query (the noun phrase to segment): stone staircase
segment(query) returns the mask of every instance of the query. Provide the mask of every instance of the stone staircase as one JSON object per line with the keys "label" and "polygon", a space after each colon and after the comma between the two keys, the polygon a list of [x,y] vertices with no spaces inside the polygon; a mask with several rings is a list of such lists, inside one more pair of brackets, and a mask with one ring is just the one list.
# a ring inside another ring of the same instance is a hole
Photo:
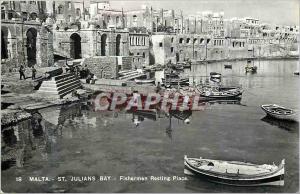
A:
{"label": "stone staircase", "polygon": [[146,74],[135,70],[123,70],[125,71],[120,71],[119,74],[119,80],[132,80],[136,78],[146,76]]}
{"label": "stone staircase", "polygon": [[46,97],[60,99],[67,95],[68,94],[72,93],[75,90],[81,88],[82,85],[81,84],[80,80],[74,74],[70,73],[66,73],[56,76],[52,77],[51,80],[44,81],[38,91],[40,94],[45,96]]}

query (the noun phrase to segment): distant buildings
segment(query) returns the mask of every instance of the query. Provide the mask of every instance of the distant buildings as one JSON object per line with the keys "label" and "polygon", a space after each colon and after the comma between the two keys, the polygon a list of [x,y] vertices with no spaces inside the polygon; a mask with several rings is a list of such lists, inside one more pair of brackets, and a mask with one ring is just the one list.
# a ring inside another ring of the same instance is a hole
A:
{"label": "distant buildings", "polygon": [[[183,12],[175,12],[174,10],[158,9],[143,5],[139,10],[117,10],[111,7],[109,1],[97,0],[83,1],[79,0],[71,1],[51,1],[5,1],[1,3],[1,40],[2,44],[1,53],[2,63],[11,68],[24,64],[31,66],[35,64],[39,66],[52,66],[54,60],[67,58],[72,59],[98,58],[94,60],[85,60],[85,63],[94,63],[89,65],[97,66],[96,62],[101,64],[101,60],[106,60],[106,66],[101,65],[101,69],[109,69],[109,62],[114,61],[114,73],[99,73],[99,77],[110,77],[102,75],[115,75],[118,69],[139,68],[156,63],[165,64],[169,61],[175,62],[189,60],[199,61],[203,60],[247,57],[260,54],[267,56],[280,55],[286,55],[297,48],[299,26],[280,26],[261,23],[257,18],[238,18],[226,19],[223,12],[216,13],[208,11],[186,16]],[[106,59],[112,56],[113,60]]]}

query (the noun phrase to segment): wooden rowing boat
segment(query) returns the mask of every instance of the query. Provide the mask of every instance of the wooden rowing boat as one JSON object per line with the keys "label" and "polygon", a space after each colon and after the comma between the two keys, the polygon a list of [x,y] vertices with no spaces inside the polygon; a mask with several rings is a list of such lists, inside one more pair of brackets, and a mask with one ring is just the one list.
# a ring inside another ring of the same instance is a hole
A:
{"label": "wooden rowing boat", "polygon": [[153,79],[134,79],[135,83],[140,84],[154,84],[155,82],[155,80]]}
{"label": "wooden rowing boat", "polygon": [[271,165],[266,164],[260,165],[250,163],[235,161],[228,161],[207,159],[197,158],[189,158],[185,155],[184,160],[185,169],[184,167],[184,173],[188,175],[192,175],[196,176],[200,178],[204,178],[210,181],[225,184],[239,186],[250,186],[269,185],[284,186],[284,172],[285,160],[283,159],[280,165],[276,166],[275,164]]}
{"label": "wooden rowing boat", "polygon": [[277,119],[288,120],[296,120],[296,112],[291,109],[286,108],[275,104],[264,104],[266,105],[261,105],[262,110],[269,116]]}
{"label": "wooden rowing boat", "polygon": [[243,90],[238,89],[234,89],[228,90],[218,91],[210,89],[204,89],[200,94],[200,96],[208,98],[217,99],[227,99],[236,98],[242,95]]}

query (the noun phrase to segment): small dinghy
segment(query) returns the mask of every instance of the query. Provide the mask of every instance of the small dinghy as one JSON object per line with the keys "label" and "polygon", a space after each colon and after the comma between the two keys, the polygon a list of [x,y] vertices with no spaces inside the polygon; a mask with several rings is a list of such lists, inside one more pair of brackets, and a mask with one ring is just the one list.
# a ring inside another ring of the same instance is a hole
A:
{"label": "small dinghy", "polygon": [[275,164],[271,165],[266,164],[260,165],[250,163],[235,161],[228,161],[216,160],[197,158],[189,158],[185,155],[184,160],[185,169],[184,167],[184,173],[188,175],[192,175],[196,176],[200,178],[204,178],[210,181],[225,184],[239,186],[254,186],[267,185],[284,186],[284,171],[285,160],[283,159],[280,165],[276,166]]}
{"label": "small dinghy", "polygon": [[295,120],[295,115],[296,117],[295,111],[294,111],[291,109],[286,108],[275,104],[266,104],[261,106],[262,110],[265,111],[268,116],[278,119],[287,120]]}
{"label": "small dinghy", "polygon": [[216,79],[220,79],[221,78],[221,74],[216,72],[211,72],[210,75],[211,78]]}
{"label": "small dinghy", "polygon": [[256,73],[257,71],[257,66],[252,66],[250,67],[245,67],[245,69],[246,73],[250,72],[251,73]]}
{"label": "small dinghy", "polygon": [[206,90],[201,92],[200,95],[200,96],[213,99],[227,99],[238,98],[241,94],[242,96],[243,91],[242,90],[234,89],[232,90],[220,91]]}
{"label": "small dinghy", "polygon": [[140,84],[154,84],[155,82],[155,80],[153,79],[134,79],[135,83]]}

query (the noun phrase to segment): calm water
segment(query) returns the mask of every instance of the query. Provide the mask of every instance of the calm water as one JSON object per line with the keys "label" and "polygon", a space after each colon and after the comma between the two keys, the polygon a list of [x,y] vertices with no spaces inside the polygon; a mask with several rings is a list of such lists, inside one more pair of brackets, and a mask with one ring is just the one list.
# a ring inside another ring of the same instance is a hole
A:
{"label": "calm water", "polygon": [[[174,117],[170,117],[163,113],[146,117],[126,112],[93,112],[88,105],[84,104],[69,105],[65,107],[43,109],[34,114],[37,118],[38,126],[34,135],[22,143],[16,143],[15,147],[25,146],[24,167],[13,166],[2,171],[2,191],[7,192],[294,192],[298,191],[299,175],[299,130],[298,123],[288,123],[265,118],[265,114],[259,106],[266,103],[275,103],[299,110],[299,77],[292,75],[297,68],[297,61],[289,60],[285,61],[262,61],[258,65],[258,73],[245,75],[244,70],[246,62],[232,62],[232,69],[224,69],[224,63],[216,63],[194,66],[190,72],[186,71],[198,83],[208,73],[212,71],[220,72],[224,76],[223,83],[228,85],[237,84],[242,85],[245,90],[240,103],[235,104],[217,103],[207,106],[204,111],[193,112],[190,118],[190,124],[186,124],[182,121]],[[183,176],[183,158],[185,154],[192,157],[200,157],[216,159],[246,161],[261,164],[266,163],[278,163],[285,157],[286,161],[285,187],[237,187],[221,185],[190,177],[188,181],[131,181],[126,182],[118,180],[119,176]],[[93,176],[107,175],[118,178],[108,182],[28,182],[28,176],[46,176],[50,177],[65,176]],[[23,182],[16,182],[16,177],[22,177]],[[138,119],[139,125],[134,124]]]}

